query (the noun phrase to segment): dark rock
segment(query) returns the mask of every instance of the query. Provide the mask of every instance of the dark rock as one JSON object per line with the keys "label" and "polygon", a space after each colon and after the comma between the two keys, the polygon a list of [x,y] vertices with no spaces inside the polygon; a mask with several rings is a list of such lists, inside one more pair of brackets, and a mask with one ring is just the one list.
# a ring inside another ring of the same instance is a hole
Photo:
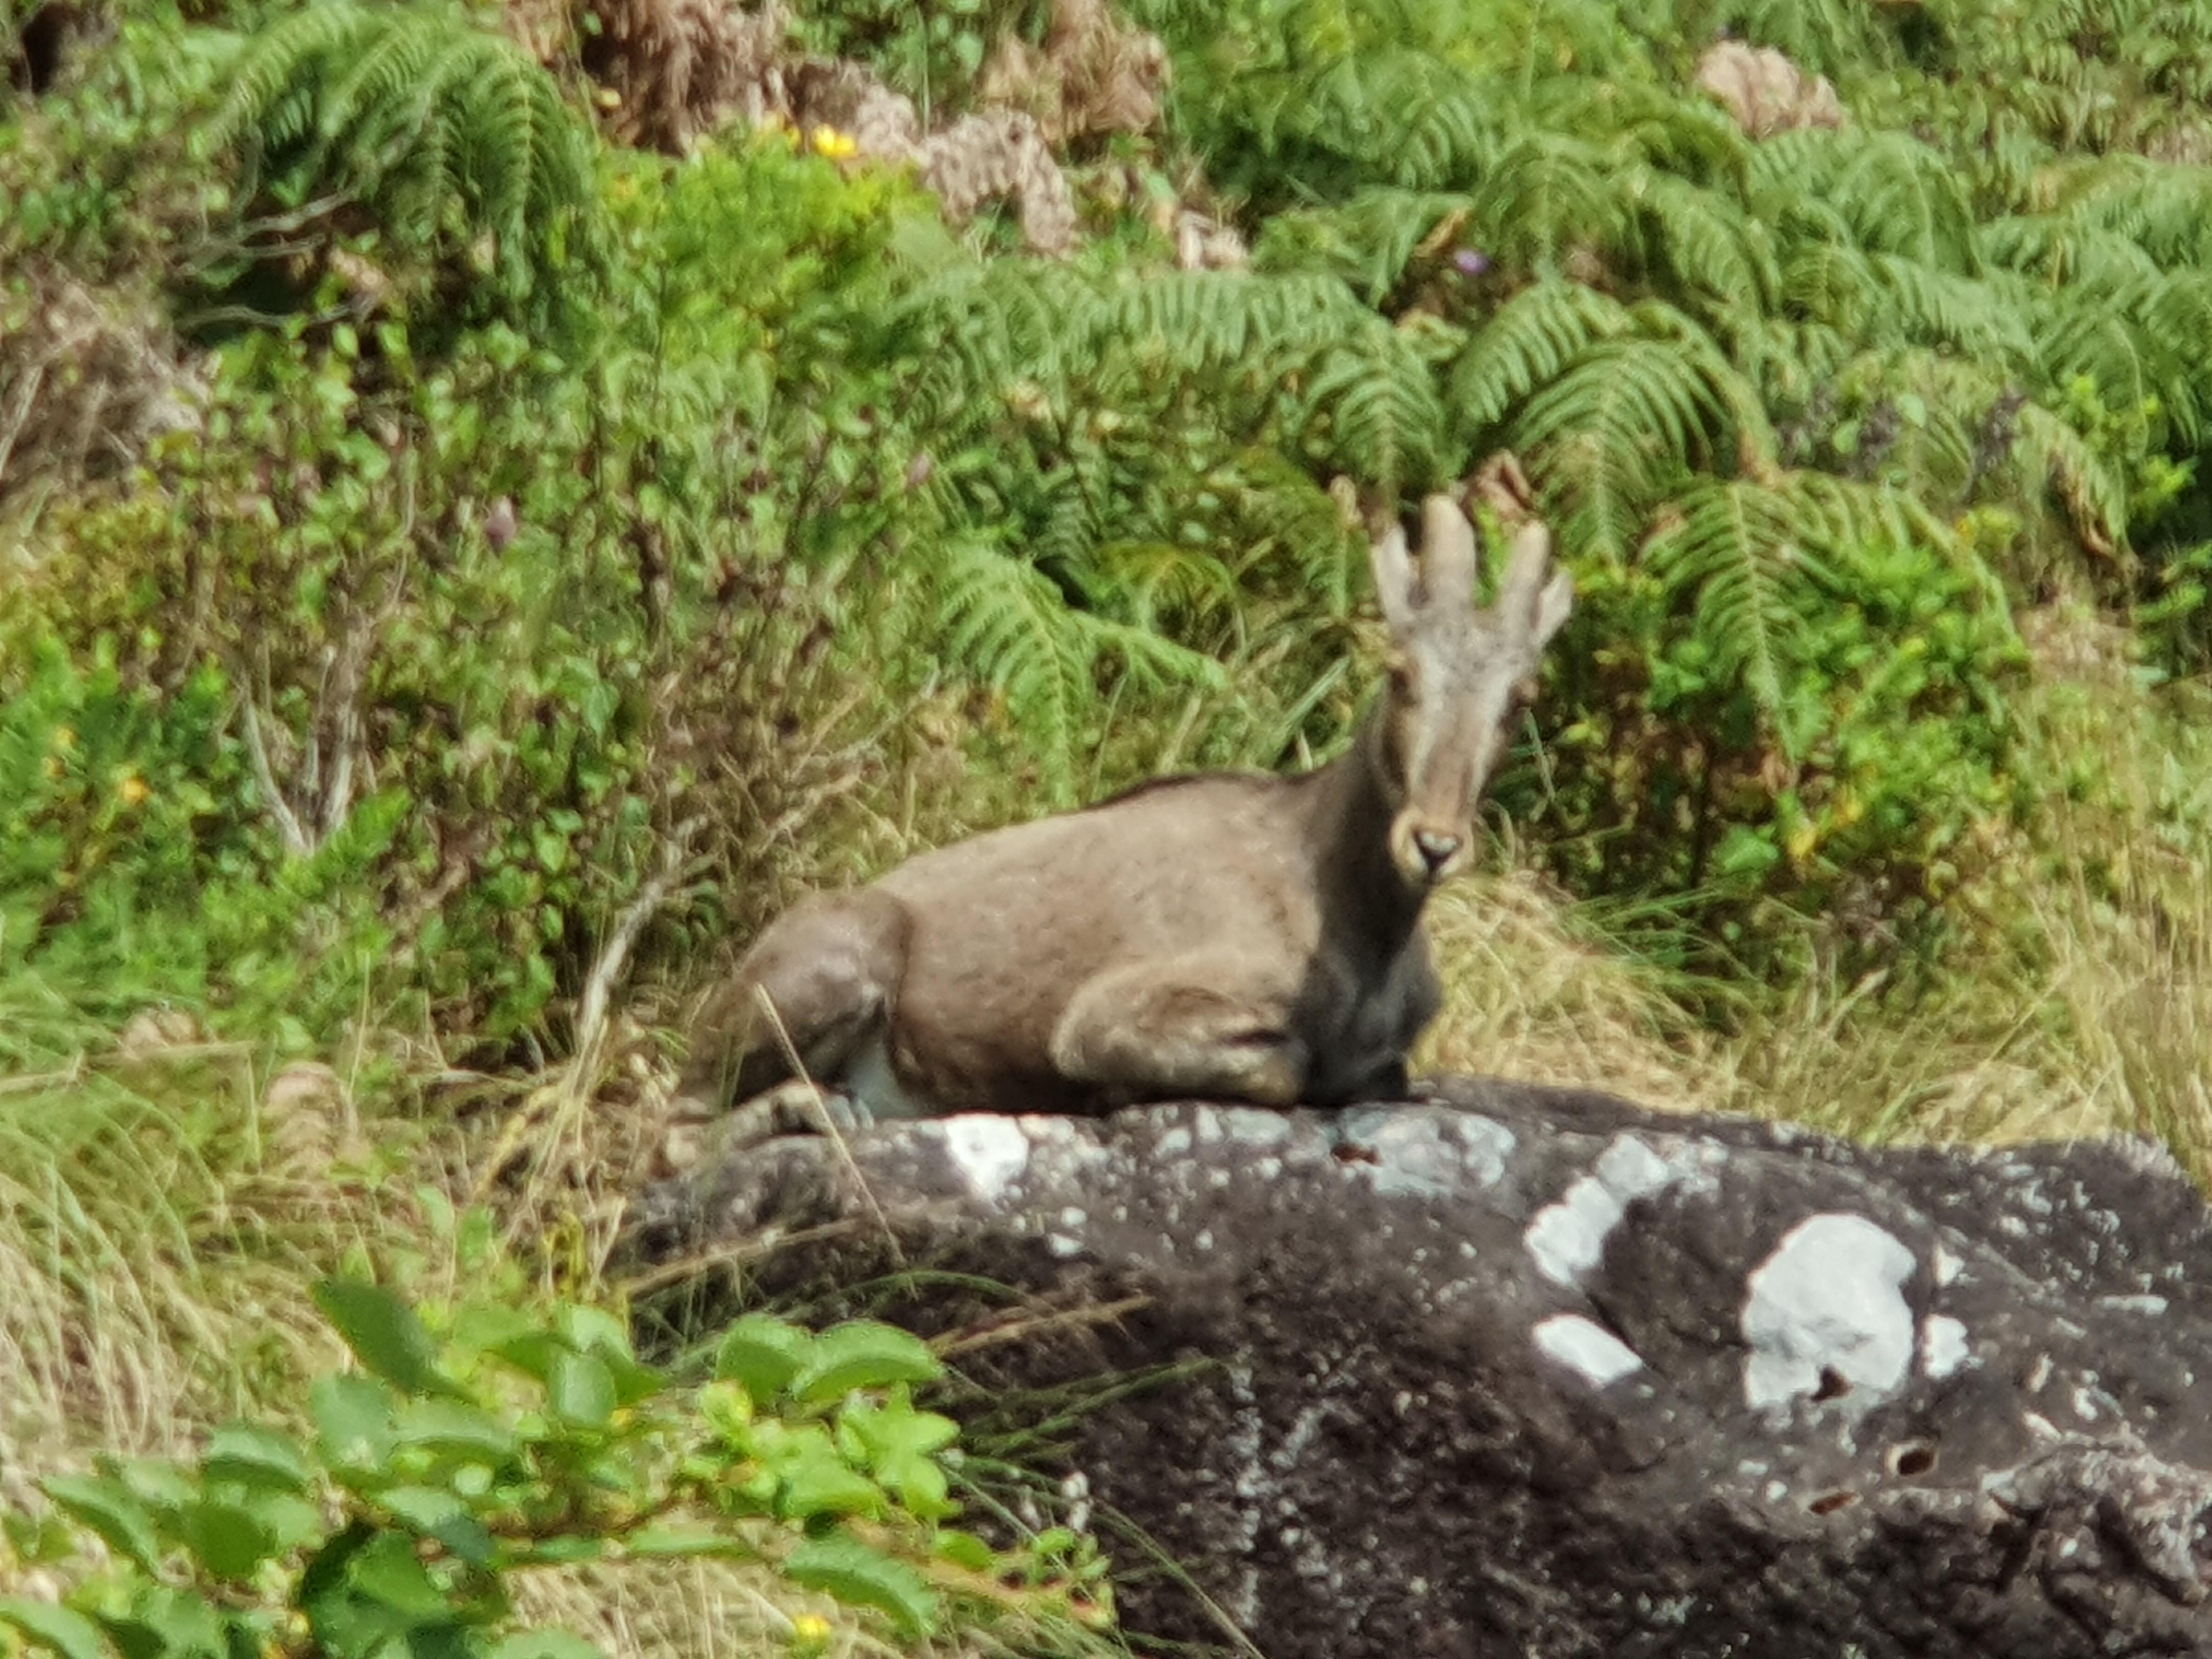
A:
{"label": "dark rock", "polygon": [[[826,1140],[781,1139],[643,1196],[636,1244],[649,1255],[783,1235],[757,1261],[772,1291],[871,1276],[895,1257],[1019,1286],[1032,1313],[1141,1298],[1111,1322],[1030,1320],[1036,1336],[963,1349],[960,1368],[990,1389],[1206,1360],[1084,1418],[1074,1459],[1096,1497],[1145,1528],[1269,1659],[1507,1656],[2019,1656],[2211,1654],[2212,1235],[2202,1199],[2166,1155],[2136,1141],[1990,1151],[1871,1150],[1772,1123],[1656,1115],[1603,1095],[1458,1080],[1428,1103],[1331,1115],[1173,1104],[1094,1120],[972,1117],[890,1124],[851,1139],[849,1163]],[[1121,1582],[1125,1622],[1154,1636],[1220,1644],[1222,1626],[1187,1589],[1131,1571]],[[891,1316],[932,1333],[976,1320],[980,1307],[947,1291],[894,1308]]]}

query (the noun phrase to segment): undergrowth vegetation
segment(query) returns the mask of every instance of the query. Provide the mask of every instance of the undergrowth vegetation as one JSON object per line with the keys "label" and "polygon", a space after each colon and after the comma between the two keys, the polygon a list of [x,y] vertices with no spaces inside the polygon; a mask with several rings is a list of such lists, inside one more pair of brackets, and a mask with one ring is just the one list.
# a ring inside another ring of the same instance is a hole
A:
{"label": "undergrowth vegetation", "polygon": [[[683,1000],[794,891],[864,877],[915,848],[1181,766],[1308,764],[1346,740],[1368,683],[1367,527],[1506,450],[1523,463],[1577,580],[1577,610],[1492,799],[1501,870],[1438,906],[1451,1000],[1429,1059],[1889,1135],[2145,1132],[2212,1168],[2212,924],[2201,878],[2212,836],[2201,679],[2212,657],[2212,414],[2197,364],[2212,324],[2212,4],[1934,0],[1926,4],[1275,0],[724,9],[659,0],[167,0],[10,9],[0,129],[0,1504],[25,1511],[96,1449],[186,1460],[70,1510],[113,1551],[222,1579],[204,1514],[255,1507],[193,1456],[213,1422],[303,1437],[307,1382],[342,1357],[306,1287],[334,1277],[401,1286],[445,1320],[457,1274],[498,1268],[513,1301],[573,1322],[598,1303],[623,1194],[643,1178]],[[1049,157],[1079,228],[1066,258],[1017,251],[1033,202],[954,223],[899,154],[1017,94]],[[217,1616],[280,1646],[319,1591],[283,1576],[333,1542],[290,1510]],[[1779,48],[1835,96],[1750,119],[1697,84],[1720,40]],[[445,1501],[404,1514],[298,1437],[283,1441],[287,1499],[374,1527],[452,1522]],[[708,1550],[670,1604],[763,1607],[732,1641],[795,1644],[788,1575],[730,1581]],[[453,1564],[435,1590],[473,1641],[504,1638],[514,1607]],[[788,1402],[784,1425],[869,1480],[867,1433]],[[837,1642],[924,1640],[880,1582]],[[896,1480],[881,1515],[904,1571],[933,1519]],[[965,1602],[926,1639],[992,1652],[989,1607]],[[708,1614],[593,1639],[696,1650]],[[1051,1620],[1009,1641],[1080,1653],[1108,1638]],[[85,1632],[19,1610],[17,1626],[75,1656]],[[5,1547],[76,1561],[43,1522]]]}

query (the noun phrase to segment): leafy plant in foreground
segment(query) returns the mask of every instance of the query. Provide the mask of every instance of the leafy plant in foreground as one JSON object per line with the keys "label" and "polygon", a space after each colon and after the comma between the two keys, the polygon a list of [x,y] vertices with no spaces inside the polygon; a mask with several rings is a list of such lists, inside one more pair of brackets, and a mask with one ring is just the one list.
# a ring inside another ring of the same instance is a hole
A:
{"label": "leafy plant in foreground", "polygon": [[[490,1306],[459,1310],[441,1344],[404,1300],[363,1281],[325,1280],[315,1298],[362,1369],[323,1378],[310,1394],[311,1437],[249,1422],[218,1429],[195,1465],[109,1458],[93,1474],[51,1477],[42,1484],[52,1514],[6,1516],[6,1546],[21,1563],[63,1566],[77,1582],[64,1605],[0,1597],[0,1626],[64,1659],[167,1659],[204,1654],[318,1655],[325,1659],[570,1659],[595,1650],[577,1636],[516,1629],[513,1585],[529,1570],[707,1557],[753,1562],[873,1617],[896,1638],[920,1641],[942,1631],[957,1611],[964,1626],[1053,1617],[1096,1627],[1111,1621],[1110,1602],[1096,1554],[1002,1553],[948,1524],[956,1514],[945,1462],[957,1425],[913,1406],[910,1391],[942,1370],[927,1346],[898,1328],[861,1320],[813,1334],[762,1315],[739,1320],[721,1346],[715,1380],[690,1388],[637,1361],[621,1322],[591,1306],[562,1305],[542,1316]],[[107,1566],[85,1571],[86,1539],[105,1545]]]}

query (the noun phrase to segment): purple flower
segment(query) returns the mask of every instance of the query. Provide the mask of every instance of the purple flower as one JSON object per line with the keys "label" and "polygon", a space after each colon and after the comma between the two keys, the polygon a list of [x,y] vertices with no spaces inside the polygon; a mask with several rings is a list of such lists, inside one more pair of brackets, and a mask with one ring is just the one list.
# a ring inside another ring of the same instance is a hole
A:
{"label": "purple flower", "polygon": [[1470,277],[1479,276],[1491,269],[1492,262],[1488,256],[1479,249],[1462,248],[1454,253],[1454,264],[1462,273]]}

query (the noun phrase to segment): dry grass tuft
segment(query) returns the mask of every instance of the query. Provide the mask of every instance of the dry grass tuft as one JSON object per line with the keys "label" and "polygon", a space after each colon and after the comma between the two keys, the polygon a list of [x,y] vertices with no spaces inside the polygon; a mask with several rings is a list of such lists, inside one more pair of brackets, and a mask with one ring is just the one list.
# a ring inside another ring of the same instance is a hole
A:
{"label": "dry grass tuft", "polygon": [[889,1659],[902,1650],[871,1638],[825,1597],[810,1596],[760,1564],[696,1560],[683,1562],[582,1566],[526,1576],[517,1583],[517,1613],[522,1626],[568,1629],[593,1642],[606,1654],[672,1659],[730,1659],[788,1651],[793,1647],[794,1620],[811,1612],[838,1632],[828,1653],[846,1659]]}
{"label": "dry grass tuft", "polygon": [[1446,995],[1443,1010],[1415,1057],[1416,1071],[1462,1071],[1540,1083],[1603,1087],[1661,1108],[1706,1110],[1716,1104],[1711,1042],[1668,994],[1662,975],[1590,937],[1565,896],[1532,871],[1518,870],[1471,879],[1438,896],[1426,914]]}
{"label": "dry grass tuft", "polygon": [[343,1351],[308,1304],[304,1286],[357,1243],[386,1232],[421,1231],[422,1219],[409,1197],[384,1192],[364,1167],[299,1163],[265,1113],[251,1055],[235,1045],[195,1040],[159,1042],[142,1020],[131,1045],[116,1044],[68,1014],[46,988],[21,977],[0,986],[0,1504],[21,1504],[36,1477],[82,1464],[94,1449],[167,1455],[183,1451],[204,1427],[337,1364]]}
{"label": "dry grass tuft", "polygon": [[[202,371],[180,350],[158,305],[137,296],[94,289],[58,271],[30,270],[19,292],[0,295],[0,532],[17,532],[46,500],[126,471],[159,434],[198,428],[205,392]],[[13,533],[0,533],[0,544],[16,539]]]}
{"label": "dry grass tuft", "polygon": [[2202,1182],[2212,1181],[2212,686],[2141,690],[2128,641],[2087,606],[2053,605],[2023,620],[2042,675],[2025,708],[2021,766],[2051,784],[2033,836],[2019,837],[1939,983],[1907,997],[1878,978],[1849,986],[1814,979],[1774,1003],[1748,1003],[1736,1027],[1724,1034],[1693,1025],[1669,999],[1666,977],[1605,940],[1593,916],[1523,871],[1486,877],[1439,899],[1431,912],[1447,1008],[1417,1060],[1423,1066],[1603,1088],[1660,1108],[1729,1110],[1778,1117],[1873,1140],[2006,1142],[2131,1133],[2160,1139]]}

